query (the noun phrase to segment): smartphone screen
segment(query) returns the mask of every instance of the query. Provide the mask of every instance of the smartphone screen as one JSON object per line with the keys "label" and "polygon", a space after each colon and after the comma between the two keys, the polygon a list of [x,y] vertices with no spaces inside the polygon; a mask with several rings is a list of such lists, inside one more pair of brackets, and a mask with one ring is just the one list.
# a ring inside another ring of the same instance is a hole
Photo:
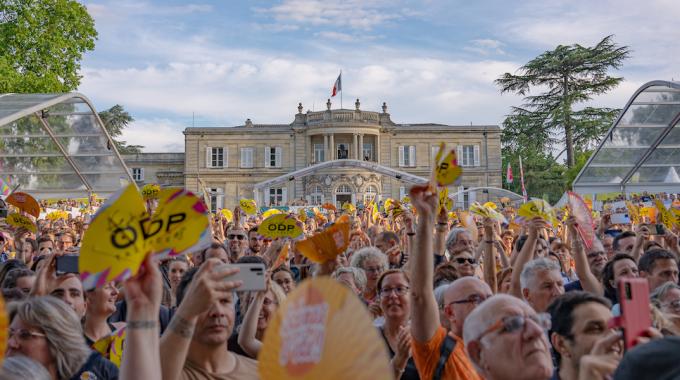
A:
{"label": "smartphone screen", "polygon": [[663,224],[656,224],[655,229],[655,231],[654,231],[656,235],[664,235],[665,233],[664,227]]}
{"label": "smartphone screen", "polygon": [[266,269],[264,264],[260,263],[236,263],[234,264],[227,264],[217,267],[217,270],[221,270],[227,267],[231,268],[235,267],[239,268],[239,272],[225,278],[225,280],[232,281],[241,281],[244,283],[234,290],[239,291],[262,291],[266,290]]}
{"label": "smartphone screen", "polygon": [[75,273],[79,273],[78,264],[78,255],[64,255],[56,257],[56,273],[58,274]]}

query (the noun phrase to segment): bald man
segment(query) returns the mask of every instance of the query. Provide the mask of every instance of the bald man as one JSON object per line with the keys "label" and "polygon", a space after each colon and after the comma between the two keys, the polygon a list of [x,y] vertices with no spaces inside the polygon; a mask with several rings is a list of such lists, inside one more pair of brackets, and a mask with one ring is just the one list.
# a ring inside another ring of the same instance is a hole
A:
{"label": "bald man", "polygon": [[458,337],[462,337],[464,322],[468,315],[484,300],[492,296],[492,292],[489,286],[481,280],[475,277],[463,277],[453,282],[446,290],[444,294],[444,312],[451,327],[451,332]]}

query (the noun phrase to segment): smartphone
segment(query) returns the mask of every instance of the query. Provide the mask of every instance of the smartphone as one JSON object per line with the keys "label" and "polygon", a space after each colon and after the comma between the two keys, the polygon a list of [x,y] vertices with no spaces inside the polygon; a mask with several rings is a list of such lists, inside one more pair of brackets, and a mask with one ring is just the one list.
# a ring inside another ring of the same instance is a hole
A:
{"label": "smartphone", "polygon": [[664,225],[662,224],[656,224],[654,228],[650,228],[652,234],[655,235],[664,235],[665,233]]}
{"label": "smartphone", "polygon": [[234,264],[225,264],[217,267],[217,270],[221,270],[225,268],[233,268],[235,267],[241,270],[237,273],[224,278],[225,280],[234,281],[241,281],[244,283],[234,290],[239,291],[262,291],[266,290],[266,269],[264,263],[236,263]]}
{"label": "smartphone", "polygon": [[619,282],[619,296],[621,309],[625,348],[628,349],[633,347],[635,339],[639,337],[645,330],[652,326],[650,311],[650,307],[649,288],[647,280],[642,278],[629,278],[623,279]]}
{"label": "smartphone", "polygon": [[610,220],[612,225],[613,224],[629,224],[632,222],[631,221],[628,214],[624,213],[614,213],[616,214],[612,214]]}
{"label": "smartphone", "polygon": [[78,264],[78,255],[65,255],[56,257],[56,272],[59,276],[61,274],[74,273],[79,273]]}

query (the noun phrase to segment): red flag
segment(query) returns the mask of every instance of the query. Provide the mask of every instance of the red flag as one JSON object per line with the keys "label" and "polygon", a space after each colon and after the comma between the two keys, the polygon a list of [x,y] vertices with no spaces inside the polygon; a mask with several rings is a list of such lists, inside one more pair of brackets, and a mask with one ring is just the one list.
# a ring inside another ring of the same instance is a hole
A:
{"label": "red flag", "polygon": [[333,86],[332,91],[331,97],[332,97],[336,96],[338,92],[342,91],[342,87],[341,78],[342,73],[340,73]]}
{"label": "red flag", "polygon": [[506,183],[508,184],[512,184],[514,181],[514,179],[511,165],[512,164],[508,163],[506,175]]}

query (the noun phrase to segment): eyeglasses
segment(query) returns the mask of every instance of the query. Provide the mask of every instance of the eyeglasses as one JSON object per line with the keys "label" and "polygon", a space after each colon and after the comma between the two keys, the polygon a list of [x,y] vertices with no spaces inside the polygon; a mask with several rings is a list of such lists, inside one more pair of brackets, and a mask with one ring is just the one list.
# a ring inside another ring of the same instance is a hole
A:
{"label": "eyeglasses", "polygon": [[9,330],[8,338],[10,339],[14,336],[16,336],[19,340],[26,341],[34,337],[46,337],[46,335],[41,333],[34,332],[26,329],[20,329],[16,330],[11,328]]}
{"label": "eyeglasses", "polygon": [[586,254],[587,258],[594,258],[598,256],[606,256],[606,253],[603,251],[596,251],[598,252],[593,252]]}
{"label": "eyeglasses", "polygon": [[662,306],[671,308],[672,309],[676,311],[679,311],[680,309],[680,300],[675,300],[668,303],[662,305]]}
{"label": "eyeglasses", "polygon": [[477,264],[477,260],[474,258],[470,258],[458,257],[460,258],[455,258],[456,263],[461,264],[463,264],[467,262],[472,265],[473,265]]}
{"label": "eyeglasses", "polygon": [[364,268],[365,272],[370,273],[379,273],[381,272],[383,268],[381,267],[375,267],[371,268]]}
{"label": "eyeglasses", "polygon": [[447,305],[456,304],[473,303],[476,305],[478,305],[484,301],[489,297],[485,295],[476,294],[472,294],[468,298],[451,302]]}
{"label": "eyeglasses", "polygon": [[551,327],[551,316],[547,313],[540,313],[532,316],[516,315],[503,317],[491,326],[476,338],[475,341],[480,341],[485,336],[493,332],[498,331],[501,333],[513,333],[523,331],[527,324],[527,320],[531,320],[540,326],[543,330],[548,331]]}
{"label": "eyeglasses", "polygon": [[229,236],[228,234],[228,239],[231,240],[237,239],[238,240],[242,240],[246,239],[246,237],[245,235],[235,234],[230,234]]}
{"label": "eyeglasses", "polygon": [[380,293],[381,297],[388,297],[390,294],[395,293],[399,296],[403,296],[407,294],[410,288],[408,287],[396,287],[394,288],[384,288],[380,290]]}

